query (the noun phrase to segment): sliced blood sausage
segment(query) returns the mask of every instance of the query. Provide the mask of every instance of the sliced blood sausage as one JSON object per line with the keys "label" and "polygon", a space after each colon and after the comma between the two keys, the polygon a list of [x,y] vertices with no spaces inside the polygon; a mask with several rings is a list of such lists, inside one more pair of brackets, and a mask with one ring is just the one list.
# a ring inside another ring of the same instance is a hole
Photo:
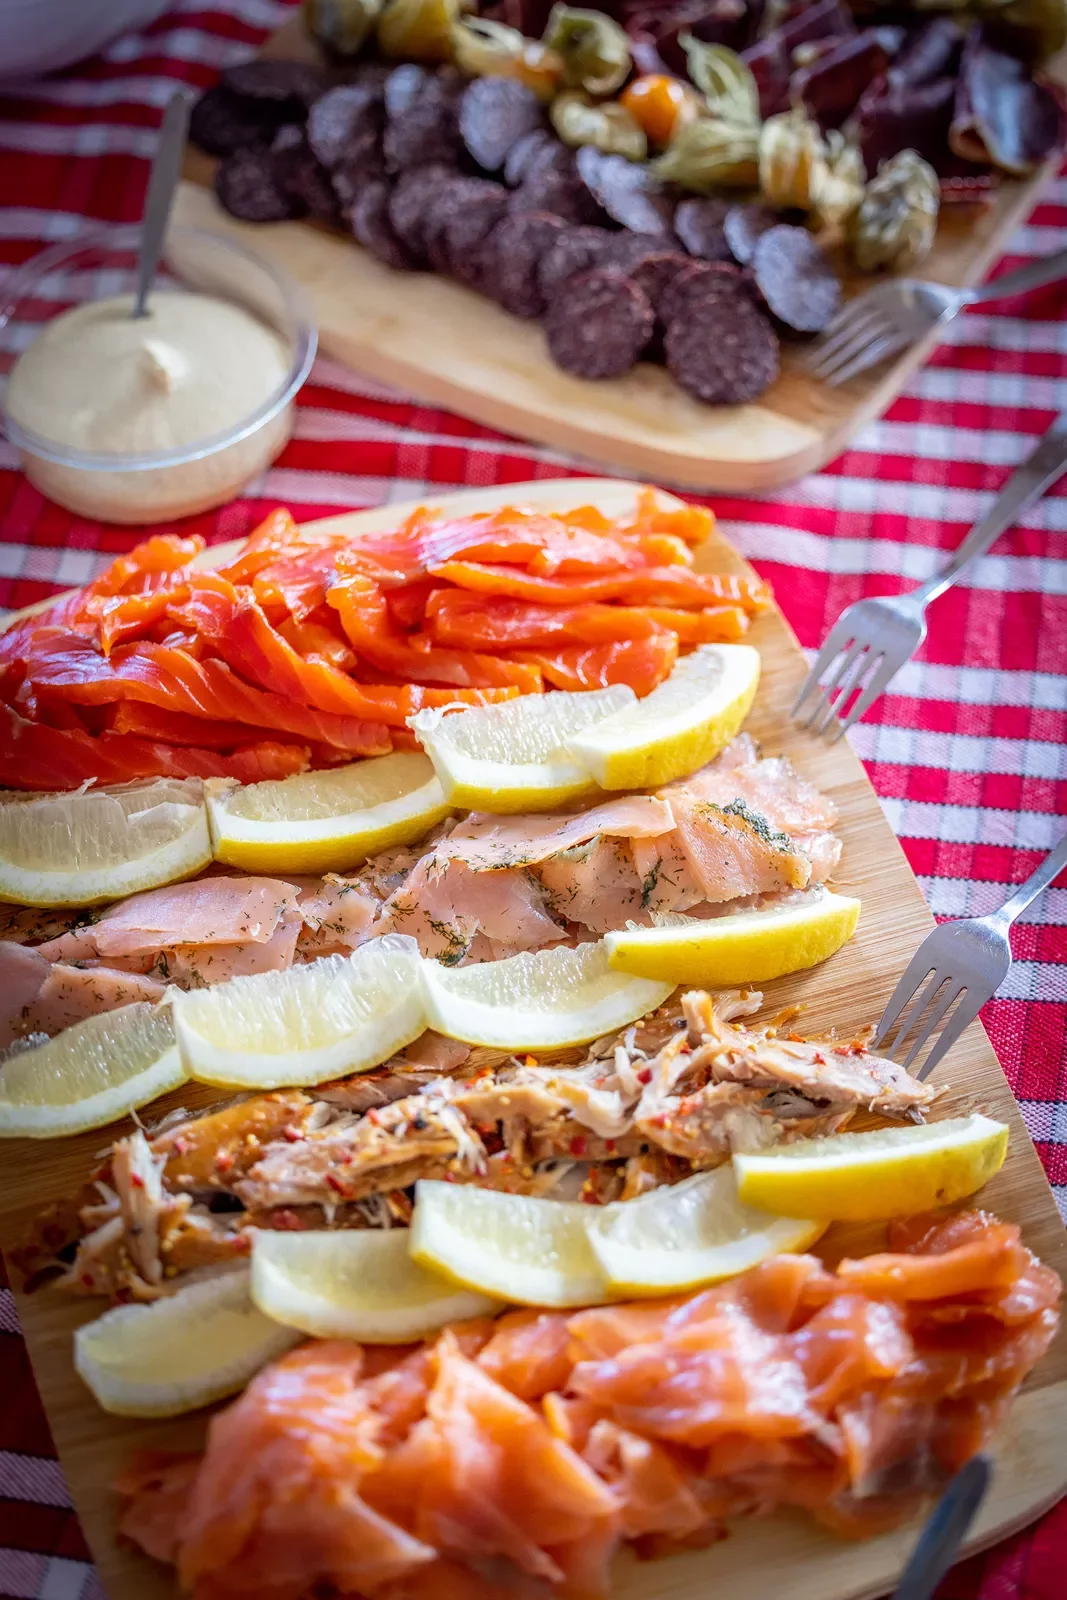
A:
{"label": "sliced blood sausage", "polygon": [[479,278],[480,267],[471,268],[472,259],[506,212],[506,197],[502,187],[496,195],[486,193],[468,198],[443,226],[442,237],[444,252],[448,259],[453,276],[467,282],[474,282]]}
{"label": "sliced blood sausage", "polygon": [[647,255],[626,270],[625,276],[645,293],[657,314],[664,297],[679,274],[688,270],[691,263],[687,257],[678,251],[662,250]]}
{"label": "sliced blood sausage", "polygon": [[722,298],[752,301],[752,294],[738,268],[730,264],[722,263],[690,262],[680,269],[662,289],[658,311],[664,322],[684,321],[692,309],[715,298]]}
{"label": "sliced blood sausage", "polygon": [[397,173],[411,167],[457,158],[461,148],[455,109],[451,103],[439,95],[426,93],[398,115],[389,117],[382,140],[382,149],[387,171]]}
{"label": "sliced blood sausage", "polygon": [[232,215],[244,221],[265,222],[285,220],[303,214],[304,206],[287,193],[276,171],[270,150],[264,146],[253,146],[237,151],[223,159],[216,170],[214,181],[215,192],[223,208]]}
{"label": "sliced blood sausage", "polygon": [[417,101],[431,80],[431,75],[425,68],[414,63],[404,63],[392,69],[384,81],[383,92],[386,114],[391,119],[400,116]]}
{"label": "sliced blood sausage", "polygon": [[595,201],[614,221],[633,232],[657,235],[674,239],[672,220],[676,203],[646,166],[617,155],[606,155],[592,146],[583,146],[577,151],[576,164],[578,174]]}
{"label": "sliced blood sausage", "polygon": [[543,113],[539,102],[532,90],[517,80],[495,75],[474,79],[463,92],[459,106],[459,128],[464,145],[476,163],[486,171],[495,172],[504,166],[506,159],[519,139],[541,128],[543,124]]}
{"label": "sliced blood sausage", "polygon": [[668,322],[665,340],[666,365],[677,383],[696,399],[708,404],[739,404],[757,400],[777,377],[779,361],[779,342],[769,320],[752,301],[741,296],[712,296],[700,305],[691,307],[687,315]]}
{"label": "sliced blood sausage", "polygon": [[428,199],[422,234],[425,253],[433,269],[445,276],[453,273],[454,264],[447,233],[454,222],[468,210],[486,207],[491,211],[491,221],[485,226],[485,234],[501,215],[506,205],[506,192],[503,187],[485,179],[455,174],[437,185],[434,192]]}
{"label": "sliced blood sausage", "polygon": [[309,112],[307,126],[308,143],[319,161],[330,171],[340,166],[350,157],[350,153],[370,133],[377,140],[380,136],[383,123],[383,103],[381,89],[372,82],[358,82],[333,88],[316,100]]}
{"label": "sliced blood sausage", "polygon": [[264,117],[260,106],[243,101],[221,85],[215,85],[200,96],[193,106],[190,117],[190,138],[202,150],[215,156],[226,156],[251,145],[269,142],[277,125],[276,119],[268,115]]}
{"label": "sliced blood sausage", "polygon": [[285,107],[290,114],[287,120],[301,120],[314,100],[322,94],[327,85],[326,74],[309,63],[284,59],[254,59],[233,65],[224,71],[220,80],[223,86],[243,99],[270,103],[279,107]]}
{"label": "sliced blood sausage", "polygon": [[674,213],[673,227],[686,250],[692,256],[711,261],[726,261],[732,258],[724,227],[725,217],[731,208],[727,202],[709,197],[688,197],[679,203]]}
{"label": "sliced blood sausage", "polygon": [[340,221],[341,207],[329,174],[318,160],[310,147],[304,129],[295,123],[280,128],[270,148],[275,173],[285,193],[299,206],[305,208],[311,216],[326,223],[335,224]]}
{"label": "sliced blood sausage", "polygon": [[780,218],[770,208],[757,204],[731,206],[724,217],[723,227],[728,247],[735,260],[742,265],[748,265],[751,261],[759,238],[770,229],[778,225]]}
{"label": "sliced blood sausage", "polygon": [[417,264],[391,227],[388,212],[389,186],[385,180],[370,180],[361,189],[351,209],[351,223],[354,236],[371,254],[390,267],[406,270]]}
{"label": "sliced blood sausage", "polygon": [[752,261],[752,268],[757,287],[773,314],[789,328],[802,333],[815,333],[825,329],[841,302],[841,285],[837,275],[810,234],[803,228],[781,225],[766,231],[758,241]]}
{"label": "sliced blood sausage", "polygon": [[512,147],[507,156],[504,169],[505,181],[511,187],[516,187],[522,183],[532,163],[540,153],[554,146],[556,142],[551,134],[542,128],[537,128],[518,139]]}
{"label": "sliced blood sausage", "polygon": [[564,228],[539,263],[538,272],[539,285],[547,305],[551,303],[555,296],[569,280],[602,264],[610,252],[613,235],[603,229],[589,226],[574,226]]}
{"label": "sliced blood sausage", "polygon": [[573,375],[588,379],[607,379],[621,376],[631,370],[653,334],[654,311],[645,293],[622,274],[608,270],[594,270],[570,282],[549,308],[544,324],[548,348],[556,364]]}
{"label": "sliced blood sausage", "polygon": [[388,208],[390,221],[396,234],[414,255],[421,256],[426,252],[426,228],[430,215],[434,198],[444,184],[455,178],[455,170],[441,163],[431,163],[426,166],[411,168],[400,175],[389,197]]}
{"label": "sliced blood sausage", "polygon": [[513,314],[527,319],[539,317],[545,309],[545,300],[538,281],[539,263],[556,241],[564,226],[560,218],[549,213],[525,212],[506,216],[497,226],[493,233],[495,259],[492,279],[486,289],[496,301]]}

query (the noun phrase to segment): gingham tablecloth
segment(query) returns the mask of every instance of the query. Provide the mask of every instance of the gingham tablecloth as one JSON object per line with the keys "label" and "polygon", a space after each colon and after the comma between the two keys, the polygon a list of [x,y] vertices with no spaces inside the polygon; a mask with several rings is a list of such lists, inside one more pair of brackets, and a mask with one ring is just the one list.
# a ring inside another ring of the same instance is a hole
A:
{"label": "gingham tablecloth", "polygon": [[[852,736],[935,915],[985,914],[1030,872],[1067,826],[1067,491],[1062,484],[933,608],[928,644]],[[804,647],[813,648],[844,605],[863,594],[897,591],[929,576],[1059,410],[1067,407],[1067,289],[1060,287],[965,318],[889,412],[825,471],[764,499],[710,496],[729,536],[771,582]],[[139,214],[156,127],[173,79],[205,88],[221,68],[252,53],[290,8],[277,0],[177,0],[166,18],[70,73],[0,97],[0,273],[80,229],[84,219],[127,223]],[[243,535],[273,505],[287,503],[299,518],[433,495],[447,489],[578,473],[584,465],[394,394],[323,358],[303,394],[294,441],[248,497],[181,525],[215,542]],[[9,1290],[0,1283],[0,1595],[25,1600],[88,1600],[102,1596],[48,1432]],[[1067,887],[1053,888],[1012,934],[1016,960],[1004,990],[982,1015],[1067,1216]],[[10,447],[0,442],[0,606],[17,607],[89,578],[136,535],[73,516],[48,503],[19,476]],[[1059,1600],[1067,1566],[1067,1500],[1036,1527],[954,1570],[940,1590],[944,1600]],[[1067,245],[1067,180],[1061,177],[1013,240],[1000,270]]]}

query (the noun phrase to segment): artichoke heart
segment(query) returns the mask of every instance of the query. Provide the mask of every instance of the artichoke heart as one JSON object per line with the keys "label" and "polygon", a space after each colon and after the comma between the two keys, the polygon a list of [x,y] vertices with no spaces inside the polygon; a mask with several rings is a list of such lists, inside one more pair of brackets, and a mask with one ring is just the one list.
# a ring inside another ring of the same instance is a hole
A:
{"label": "artichoke heart", "polygon": [[800,209],[806,211],[813,209],[815,192],[825,183],[828,160],[828,148],[817,125],[800,107],[768,118],[759,131],[759,184],[764,200],[773,207]]}
{"label": "artichoke heart", "polygon": [[305,24],[311,36],[328,55],[338,60],[352,59],[357,56],[374,29],[383,7],[384,0],[304,0],[303,13]]}
{"label": "artichoke heart", "polygon": [[863,272],[881,269],[908,270],[925,258],[934,243],[940,202],[940,182],[933,168],[913,150],[904,150],[882,164],[877,174],[867,185],[862,202],[852,217],[849,228],[849,242],[854,261]]}
{"label": "artichoke heart", "polygon": [[460,13],[460,0],[387,0],[377,25],[378,42],[383,53],[389,58],[431,64],[448,62],[452,56],[452,29]]}
{"label": "artichoke heart", "polygon": [[564,85],[597,96],[611,95],[624,84],[632,68],[628,36],[620,25],[600,12],[555,4],[549,16],[542,43],[561,58]]}
{"label": "artichoke heart", "polygon": [[758,126],[760,119],[758,86],[750,68],[736,52],[722,45],[705,43],[686,31],[680,35],[680,42],[685,52],[690,79],[704,95],[709,113],[725,121],[742,126]]}
{"label": "artichoke heart", "polygon": [[562,60],[539,41],[528,39],[518,30],[492,20],[468,15],[461,17],[451,29],[452,58],[456,66],[467,76],[501,76],[512,77],[524,83],[547,105],[555,96],[562,78]]}
{"label": "artichoke heart", "polygon": [[709,116],[699,116],[680,126],[664,152],[652,165],[657,177],[696,192],[705,192],[720,187],[752,187],[758,178],[759,128],[753,125],[739,125]]}
{"label": "artichoke heart", "polygon": [[826,135],[827,157],[824,167],[816,172],[813,188],[813,212],[820,225],[837,227],[845,223],[861,204],[865,190],[866,173],[861,151],[855,144],[849,143],[841,132],[833,130]]}
{"label": "artichoke heart", "polygon": [[550,119],[556,132],[563,143],[572,147],[591,145],[607,154],[620,155],[638,163],[647,157],[647,136],[630,111],[617,102],[592,102],[578,91],[568,91],[555,98],[550,110]]}

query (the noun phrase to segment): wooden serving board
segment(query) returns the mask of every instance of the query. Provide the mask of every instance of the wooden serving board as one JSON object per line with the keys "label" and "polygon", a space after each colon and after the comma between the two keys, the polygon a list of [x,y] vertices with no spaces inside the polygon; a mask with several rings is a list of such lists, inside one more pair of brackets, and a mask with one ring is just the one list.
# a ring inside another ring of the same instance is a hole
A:
{"label": "wooden serving board", "polygon": [[[357,370],[408,393],[489,426],[652,480],[695,490],[763,491],[792,481],[834,458],[857,432],[886,409],[939,340],[935,332],[889,365],[835,390],[813,380],[800,368],[800,346],[785,347],[782,376],[758,403],[733,407],[707,407],[684,394],[663,367],[642,363],[623,379],[595,383],[572,378],[550,362],[539,324],[522,321],[465,287],[435,275],[392,271],[340,234],[307,223],[245,224],[228,217],[209,192],[214,161],[191,150],[174,211],[175,222],[216,230],[256,250],[301,283],[310,300],[324,350]],[[945,207],[933,252],[921,267],[923,276],[957,287],[978,284],[1032,208],[1055,162],[1027,181],[1005,180],[988,208]],[[314,51],[296,18],[271,39],[263,53],[273,57],[314,59]],[[1057,70],[1067,83],[1067,58]],[[874,280],[860,279],[852,287],[865,288]]]}
{"label": "wooden serving board", "polygon": [[[776,609],[756,623],[749,637],[761,652],[763,677],[748,727],[770,753],[784,753],[840,807],[844,852],[837,886],[862,898],[863,910],[856,938],[823,967],[765,986],[769,1006],[803,1002],[812,1029],[834,1025],[847,1032],[878,1017],[907,960],[933,924],[919,889],[858,759],[845,740],[828,747],[791,723],[786,712],[806,669],[797,641]],[[67,1481],[112,1600],[177,1600],[172,1575],[114,1540],[115,1501],[108,1487],[134,1449],[194,1448],[203,1439],[204,1415],[154,1424],[113,1418],[101,1412],[71,1367],[71,1331],[100,1312],[101,1302],[74,1302],[48,1289],[15,1298]],[[779,1589],[795,1600],[865,1600],[891,1589],[914,1537],[914,1527],[861,1544],[839,1542],[796,1515],[743,1524],[722,1545],[651,1564],[620,1561],[614,1600],[702,1600],[716,1588],[737,1600],[762,1600]],[[947,1089],[937,1116],[985,1112],[1011,1125],[1007,1163],[981,1196],[982,1204],[1023,1226],[1025,1240],[1045,1261],[1067,1276],[1067,1236],[1033,1146],[984,1030],[975,1022],[934,1074]],[[968,1546],[969,1551],[1016,1530],[1052,1504],[1067,1489],[1067,1339],[1061,1338],[1028,1382],[996,1444],[997,1474]],[[0,1146],[0,1246],[11,1248],[21,1240],[28,1222],[47,1201],[74,1191],[84,1180],[95,1156],[120,1130],[114,1128],[56,1142],[10,1141]],[[619,479],[549,481],[465,492],[439,502],[447,514],[523,501],[559,510],[590,502],[614,517],[632,508],[637,485]],[[395,526],[411,507],[392,506],[332,517],[316,525],[358,534]],[[881,1228],[832,1228],[819,1248],[829,1257],[880,1247]],[[713,570],[749,571],[732,547],[715,535],[699,554],[698,565]],[[219,1092],[188,1086],[154,1109],[219,1101]],[[206,552],[212,562],[229,559],[235,546]]]}

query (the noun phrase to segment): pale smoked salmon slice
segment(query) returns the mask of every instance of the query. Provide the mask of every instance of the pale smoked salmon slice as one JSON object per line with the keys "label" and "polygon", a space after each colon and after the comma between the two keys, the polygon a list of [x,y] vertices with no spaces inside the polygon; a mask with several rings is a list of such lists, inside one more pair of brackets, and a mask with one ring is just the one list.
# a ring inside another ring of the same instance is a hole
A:
{"label": "pale smoked salmon slice", "polygon": [[563,851],[585,843],[597,836],[633,838],[653,837],[667,833],[674,827],[674,817],[670,804],[650,795],[629,795],[572,815],[547,813],[500,818],[474,812],[435,847],[434,854],[439,860],[461,860],[478,872],[533,865]]}

